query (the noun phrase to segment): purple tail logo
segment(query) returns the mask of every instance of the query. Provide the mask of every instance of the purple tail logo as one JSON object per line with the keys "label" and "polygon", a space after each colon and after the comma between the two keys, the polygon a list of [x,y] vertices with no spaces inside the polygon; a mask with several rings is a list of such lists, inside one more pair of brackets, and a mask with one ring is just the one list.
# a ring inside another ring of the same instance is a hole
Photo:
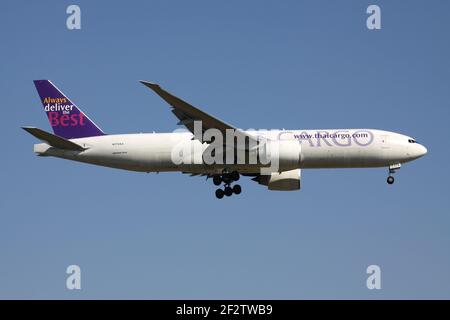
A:
{"label": "purple tail logo", "polygon": [[43,106],[53,130],[55,134],[64,138],[69,139],[79,138],[104,135],[103,131],[94,123],[74,104],[49,80],[35,80],[34,83],[41,99]]}

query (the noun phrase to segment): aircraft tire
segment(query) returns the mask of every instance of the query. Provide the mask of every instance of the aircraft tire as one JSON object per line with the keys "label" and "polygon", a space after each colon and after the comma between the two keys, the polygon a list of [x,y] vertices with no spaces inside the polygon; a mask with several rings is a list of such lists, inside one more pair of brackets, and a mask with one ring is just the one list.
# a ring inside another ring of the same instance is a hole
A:
{"label": "aircraft tire", "polygon": [[213,175],[213,181],[214,185],[218,186],[222,183],[222,179],[219,175],[215,175],[214,177]]}
{"label": "aircraft tire", "polygon": [[226,188],[225,186],[224,194],[228,197],[232,195],[233,193],[233,189],[231,187],[227,186]]}
{"label": "aircraft tire", "polygon": [[232,189],[234,194],[238,194],[237,195],[241,193],[242,190],[240,185],[239,184],[235,184],[237,185],[234,185]]}
{"label": "aircraft tire", "polygon": [[232,171],[230,175],[233,181],[238,181],[240,177],[240,174],[236,171]]}
{"label": "aircraft tire", "polygon": [[221,189],[217,189],[215,192],[215,194],[218,199],[222,199],[224,196],[224,191]]}

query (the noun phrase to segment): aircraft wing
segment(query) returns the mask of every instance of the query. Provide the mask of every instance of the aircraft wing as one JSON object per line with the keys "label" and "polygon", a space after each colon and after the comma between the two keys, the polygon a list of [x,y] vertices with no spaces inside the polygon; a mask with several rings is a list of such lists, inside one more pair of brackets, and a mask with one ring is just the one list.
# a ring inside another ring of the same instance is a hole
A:
{"label": "aircraft wing", "polygon": [[[217,129],[221,131],[223,135],[224,143],[225,145],[226,130],[229,129],[235,130],[235,135],[246,139],[250,145],[255,146],[257,145],[257,139],[256,137],[223,121],[212,116],[207,113],[175,96],[161,88],[158,84],[152,83],[145,81],[139,81],[152,90],[170,105],[173,107],[172,111],[176,117],[180,120],[178,123],[183,125],[195,135],[194,128],[194,121],[202,121],[202,134],[209,129]],[[202,137],[194,137],[202,141],[203,141]],[[248,146],[246,142],[246,150]]]}

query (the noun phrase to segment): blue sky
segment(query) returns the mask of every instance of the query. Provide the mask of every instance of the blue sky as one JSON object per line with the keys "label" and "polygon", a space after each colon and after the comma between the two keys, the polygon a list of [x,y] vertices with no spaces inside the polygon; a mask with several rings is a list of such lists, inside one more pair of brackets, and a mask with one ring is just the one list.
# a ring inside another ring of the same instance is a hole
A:
{"label": "blue sky", "polygon": [[[450,49],[447,1],[196,1],[74,1],[6,1],[0,11],[2,122],[3,145],[0,214],[0,298],[148,298],[152,299],[175,298],[275,298],[295,299],[316,298],[450,298],[450,266],[449,153]],[[243,128],[379,128],[411,135],[428,148],[428,156],[402,167],[393,186],[386,185],[387,169],[304,170],[301,192],[271,192],[249,180],[242,179],[243,194],[220,201],[215,199],[213,182],[180,174],[141,174],[34,156],[32,149],[35,139],[20,129],[23,124],[50,129],[31,80],[50,79],[108,133],[174,131],[177,121],[161,99],[137,81],[141,79],[157,82],[170,91],[226,121]],[[78,264],[82,271],[82,291],[68,291],[65,286],[67,265]],[[66,7],[74,2],[82,8],[82,30],[69,31],[66,27]],[[382,9],[382,30],[370,32],[366,27],[366,7],[377,3]],[[380,265],[382,273],[382,290],[366,289],[367,265]]]}

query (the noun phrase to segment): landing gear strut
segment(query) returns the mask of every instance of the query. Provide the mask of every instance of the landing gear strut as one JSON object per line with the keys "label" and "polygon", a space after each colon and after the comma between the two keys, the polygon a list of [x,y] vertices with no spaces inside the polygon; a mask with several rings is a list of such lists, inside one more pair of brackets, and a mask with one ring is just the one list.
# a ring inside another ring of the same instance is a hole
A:
{"label": "landing gear strut", "polygon": [[389,175],[387,179],[387,183],[391,185],[392,184],[393,184],[395,180],[393,176],[393,175],[395,172],[397,170],[401,168],[401,164],[394,164],[389,166]]}
{"label": "landing gear strut", "polygon": [[224,189],[217,189],[215,193],[215,194],[218,199],[222,199],[225,196],[230,197],[233,193],[237,195],[238,194],[240,194],[242,190],[240,185],[237,184],[231,187],[231,183],[235,181],[239,181],[240,175],[237,171],[234,171],[230,173],[226,173],[226,172],[221,175],[217,175],[213,176],[213,181],[214,185],[218,186],[222,184],[223,181],[224,185]]}

